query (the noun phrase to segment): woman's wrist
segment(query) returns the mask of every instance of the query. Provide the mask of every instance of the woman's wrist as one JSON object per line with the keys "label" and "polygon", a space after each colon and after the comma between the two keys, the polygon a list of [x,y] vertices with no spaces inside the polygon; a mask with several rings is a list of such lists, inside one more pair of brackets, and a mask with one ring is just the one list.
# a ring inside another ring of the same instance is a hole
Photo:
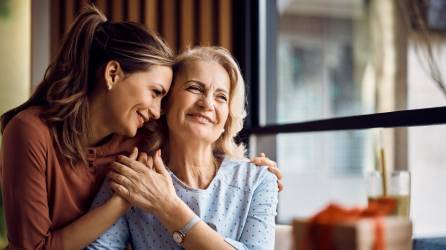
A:
{"label": "woman's wrist", "polygon": [[126,200],[120,196],[116,194],[115,194],[103,205],[111,206],[118,211],[123,214],[126,213],[131,206],[131,204]]}
{"label": "woman's wrist", "polygon": [[187,223],[195,214],[180,198],[176,197],[171,201],[163,206],[160,206],[158,210],[154,214],[166,228],[171,232],[177,231],[187,224]]}
{"label": "woman's wrist", "polygon": [[167,218],[174,214],[183,206],[180,204],[184,202],[180,199],[175,195],[175,196],[171,198],[163,199],[163,201],[157,203],[157,206],[153,207],[152,212],[154,215],[161,219]]}

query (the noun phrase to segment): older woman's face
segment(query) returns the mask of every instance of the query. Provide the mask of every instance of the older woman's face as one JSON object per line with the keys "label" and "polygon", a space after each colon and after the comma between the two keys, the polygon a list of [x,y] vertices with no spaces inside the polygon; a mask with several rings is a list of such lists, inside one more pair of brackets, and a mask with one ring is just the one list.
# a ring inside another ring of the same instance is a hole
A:
{"label": "older woman's face", "polygon": [[221,135],[228,117],[229,110],[230,80],[226,70],[220,65],[214,62],[207,62],[199,61],[186,64],[182,69],[175,77],[175,81],[169,97],[166,113],[169,132],[172,136],[179,136],[184,139],[191,140],[203,140],[210,143],[215,142]]}

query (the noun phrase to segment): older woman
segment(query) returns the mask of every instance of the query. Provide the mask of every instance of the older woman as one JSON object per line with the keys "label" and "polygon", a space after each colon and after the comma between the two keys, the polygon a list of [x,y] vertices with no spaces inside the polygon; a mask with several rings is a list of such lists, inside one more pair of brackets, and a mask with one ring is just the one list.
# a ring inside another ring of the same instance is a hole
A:
{"label": "older woman", "polygon": [[176,249],[182,247],[189,249],[272,249],[274,244],[274,228],[278,193],[277,178],[264,167],[256,167],[244,159],[244,146],[234,143],[234,137],[241,129],[245,115],[244,102],[244,83],[237,64],[226,50],[219,48],[196,48],[180,55],[176,66],[172,87],[165,104],[165,116],[161,119],[167,125],[162,139],[163,155],[168,167],[164,166],[159,149],[153,157],[140,156],[140,162],[121,156],[118,163],[113,164],[113,171],[109,174],[110,186],[104,185],[95,202],[96,207],[115,192],[127,199],[134,207],[90,246],[91,249],[102,248],[124,248],[130,239],[135,249]]}

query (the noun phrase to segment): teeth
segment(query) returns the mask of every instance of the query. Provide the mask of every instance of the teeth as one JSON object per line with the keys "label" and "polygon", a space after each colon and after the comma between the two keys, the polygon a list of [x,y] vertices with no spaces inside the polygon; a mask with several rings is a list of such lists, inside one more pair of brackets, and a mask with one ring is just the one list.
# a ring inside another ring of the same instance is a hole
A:
{"label": "teeth", "polygon": [[146,117],[139,112],[137,110],[137,113],[139,116],[143,121],[147,120]]}
{"label": "teeth", "polygon": [[206,117],[198,114],[196,114],[192,115],[192,116],[196,117],[199,121],[204,122],[212,123],[212,121]]}
{"label": "teeth", "polygon": [[137,117],[139,125],[138,123],[138,127],[142,127],[145,121],[145,120],[141,114],[137,111],[136,114],[137,112]]}

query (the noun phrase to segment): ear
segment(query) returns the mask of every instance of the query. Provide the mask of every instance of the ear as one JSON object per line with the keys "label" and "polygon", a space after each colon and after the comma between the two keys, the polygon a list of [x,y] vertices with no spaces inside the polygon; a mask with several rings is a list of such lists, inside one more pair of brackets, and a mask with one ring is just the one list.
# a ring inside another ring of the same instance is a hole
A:
{"label": "ear", "polygon": [[124,75],[121,67],[119,63],[120,62],[114,61],[116,60],[111,60],[106,64],[104,72],[105,83],[108,90],[110,90],[121,80],[122,80]]}

